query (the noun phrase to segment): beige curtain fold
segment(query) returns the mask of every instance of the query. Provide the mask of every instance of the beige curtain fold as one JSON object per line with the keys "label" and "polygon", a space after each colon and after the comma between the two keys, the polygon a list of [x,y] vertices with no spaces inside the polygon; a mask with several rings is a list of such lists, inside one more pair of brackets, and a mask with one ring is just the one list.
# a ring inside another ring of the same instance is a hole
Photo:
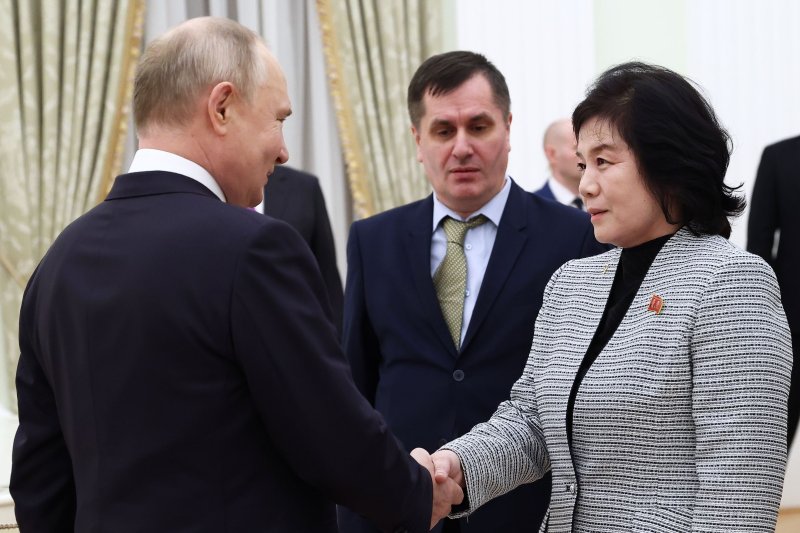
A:
{"label": "beige curtain fold", "polygon": [[33,269],[58,233],[70,222],[89,209],[104,197],[121,161],[135,63],[139,53],[144,9],[144,0],[0,0],[0,105],[5,111],[0,124],[0,404],[15,410],[13,379],[18,356],[17,323],[22,291]]}
{"label": "beige curtain fold", "polygon": [[316,0],[322,32],[330,87],[333,95],[353,202],[354,217],[361,218],[424,197],[430,190],[421,168],[416,160],[416,149],[411,135],[406,103],[406,92],[410,78],[423,60],[442,49],[442,0]]}

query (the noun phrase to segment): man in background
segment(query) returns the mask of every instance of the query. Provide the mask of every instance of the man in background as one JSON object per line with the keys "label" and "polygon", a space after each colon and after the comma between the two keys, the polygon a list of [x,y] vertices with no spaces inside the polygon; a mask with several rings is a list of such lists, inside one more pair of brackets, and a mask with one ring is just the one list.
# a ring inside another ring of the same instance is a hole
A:
{"label": "man in background", "polygon": [[140,144],[128,174],[118,176],[106,200],[63,231],[33,274],[22,302],[17,387],[20,423],[14,443],[11,490],[22,532],[86,531],[131,532],[150,531],[285,531],[315,533],[337,531],[334,503],[350,506],[386,530],[423,532],[460,497],[460,488],[431,483],[430,464],[423,469],[404,452],[381,418],[359,394],[338,344],[322,279],[307,246],[287,224],[245,209],[260,203],[268,175],[288,158],[281,127],[291,112],[284,76],[276,60],[253,32],[228,19],[204,18],[189,20],[150,44],[142,55],[134,84],[134,116]]}
{"label": "man in background", "polygon": [[583,209],[583,202],[578,191],[581,175],[578,166],[579,161],[576,154],[576,140],[570,119],[560,119],[550,124],[546,130],[543,141],[543,148],[550,170],[550,175],[544,186],[534,193],[540,196],[567,205]]}
{"label": "man in background", "polygon": [[[553,272],[566,261],[605,250],[595,240],[587,215],[524,191],[506,175],[510,145],[510,98],[504,77],[484,56],[468,52],[450,52],[426,59],[414,75],[408,88],[408,107],[418,156],[434,192],[430,197],[354,223],[349,235],[343,342],[358,387],[380,412],[408,450],[419,446],[432,451],[492,415],[522,372],[529,353],[535,321],[546,284]],[[445,520],[435,531],[474,533],[509,533],[537,531],[549,501],[550,477],[494,500],[467,520]],[[340,528],[343,533],[375,531],[354,513],[340,509]]]}
{"label": "man in background", "polygon": [[[797,199],[800,194],[800,135],[768,146],[763,151],[752,194],[748,223],[747,250],[762,257],[773,267],[781,290],[782,301],[791,332],[794,355],[788,411],[788,444],[791,448],[800,415],[800,361],[797,354],[800,349],[800,254],[800,212],[797,205]],[[775,247],[776,231],[779,236]]]}
{"label": "man in background", "polygon": [[323,194],[317,176],[283,165],[278,165],[270,176],[264,191],[264,201],[257,209],[268,215],[286,222],[297,230],[309,246],[315,258],[325,284],[333,316],[334,323],[341,335],[343,295],[342,280],[337,266],[334,240]]}

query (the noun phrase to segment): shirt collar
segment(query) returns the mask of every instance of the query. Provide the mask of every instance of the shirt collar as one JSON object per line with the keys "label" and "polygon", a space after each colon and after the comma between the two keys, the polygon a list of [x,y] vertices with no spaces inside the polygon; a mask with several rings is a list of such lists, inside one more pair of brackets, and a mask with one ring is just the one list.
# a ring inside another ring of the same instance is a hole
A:
{"label": "shirt collar", "polygon": [[216,195],[221,201],[226,202],[226,198],[220,186],[207,170],[196,163],[173,153],[155,149],[138,149],[135,154],[128,173],[152,171],[167,171],[183,175],[199,182]]}
{"label": "shirt collar", "polygon": [[559,203],[566,204],[571,204],[576,197],[572,192],[554,178],[551,175],[548,179],[548,184],[554,197]]}
{"label": "shirt collar", "polygon": [[[503,188],[486,204],[470,215],[470,219],[480,214],[484,215],[487,218],[496,226],[498,226],[504,210],[506,202],[510,192],[511,178],[506,176]],[[444,217],[449,216],[457,220],[464,220],[464,219],[442,203],[434,191],[433,198],[433,222],[432,231],[435,231]]]}

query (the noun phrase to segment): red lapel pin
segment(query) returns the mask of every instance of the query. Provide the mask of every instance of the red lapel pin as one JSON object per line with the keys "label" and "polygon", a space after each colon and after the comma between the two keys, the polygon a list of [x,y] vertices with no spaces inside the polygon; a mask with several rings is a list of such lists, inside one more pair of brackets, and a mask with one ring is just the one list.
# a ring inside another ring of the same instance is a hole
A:
{"label": "red lapel pin", "polygon": [[650,300],[648,310],[657,314],[661,313],[663,306],[663,299],[657,295],[653,295]]}

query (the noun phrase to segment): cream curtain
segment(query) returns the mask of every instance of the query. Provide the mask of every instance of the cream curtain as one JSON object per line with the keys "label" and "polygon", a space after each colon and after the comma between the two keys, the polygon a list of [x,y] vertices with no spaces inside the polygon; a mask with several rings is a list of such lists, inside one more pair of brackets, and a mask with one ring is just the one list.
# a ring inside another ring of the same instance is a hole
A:
{"label": "cream curtain", "polygon": [[430,190],[417,160],[415,146],[410,134],[406,103],[406,90],[412,75],[423,60],[442,49],[442,2],[438,0],[317,0],[331,90],[334,98],[352,198],[354,218],[360,218],[424,197]]}
{"label": "cream curtain", "polygon": [[18,356],[17,330],[18,314],[23,289],[33,269],[58,233],[70,222],[103,198],[120,166],[135,61],[138,55],[144,5],[142,0],[0,0],[0,106],[4,111],[0,124],[0,334],[0,405],[15,409],[13,380]]}
{"label": "cream curtain", "polygon": [[[262,36],[280,63],[286,77],[293,113],[284,125],[284,134],[289,153],[289,166],[309,172],[318,176],[325,200],[334,236],[339,271],[345,273],[346,267],[344,249],[351,219],[345,174],[332,99],[328,91],[321,36],[315,0],[147,0],[144,35],[144,40],[148,42],[170,28],[192,17],[211,15],[236,20]],[[126,163],[130,162],[136,149],[135,136],[131,133]]]}

